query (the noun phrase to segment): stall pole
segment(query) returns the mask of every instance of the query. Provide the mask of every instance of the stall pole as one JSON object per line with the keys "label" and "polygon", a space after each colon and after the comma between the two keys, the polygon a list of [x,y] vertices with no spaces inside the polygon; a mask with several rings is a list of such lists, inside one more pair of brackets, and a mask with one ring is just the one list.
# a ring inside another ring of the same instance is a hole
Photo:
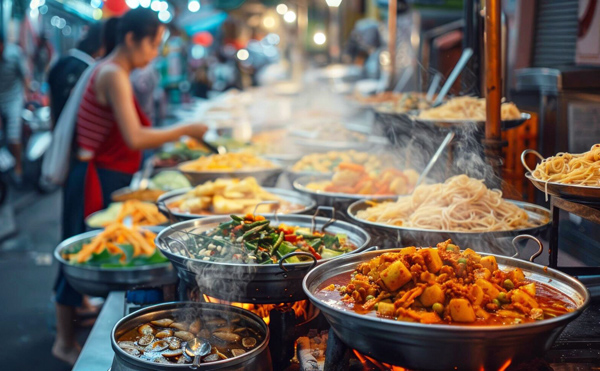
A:
{"label": "stall pole", "polygon": [[389,0],[388,7],[388,19],[389,41],[389,46],[388,44],[390,61],[389,64],[389,82],[388,89],[391,90],[395,87],[396,68],[397,36],[397,0]]}
{"label": "stall pole", "polygon": [[502,96],[501,63],[501,0],[486,0],[485,19],[485,59],[486,81],[486,119],[485,130],[484,151],[487,161],[492,167],[495,175],[501,179],[502,159],[501,161],[503,143],[501,139],[501,100]]}

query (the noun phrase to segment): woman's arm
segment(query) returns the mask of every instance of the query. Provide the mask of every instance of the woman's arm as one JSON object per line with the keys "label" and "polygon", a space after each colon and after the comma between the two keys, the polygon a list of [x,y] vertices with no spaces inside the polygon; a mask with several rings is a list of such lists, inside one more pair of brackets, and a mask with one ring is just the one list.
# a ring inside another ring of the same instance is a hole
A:
{"label": "woman's arm", "polygon": [[167,142],[174,141],[185,135],[201,139],[206,129],[205,125],[197,124],[176,125],[163,129],[155,129],[142,126],[141,122],[135,109],[132,86],[126,73],[122,70],[114,66],[107,66],[103,73],[98,75],[100,84],[96,87],[106,99],[107,103],[111,106],[115,118],[125,142],[130,148],[139,150],[143,149],[156,148]]}

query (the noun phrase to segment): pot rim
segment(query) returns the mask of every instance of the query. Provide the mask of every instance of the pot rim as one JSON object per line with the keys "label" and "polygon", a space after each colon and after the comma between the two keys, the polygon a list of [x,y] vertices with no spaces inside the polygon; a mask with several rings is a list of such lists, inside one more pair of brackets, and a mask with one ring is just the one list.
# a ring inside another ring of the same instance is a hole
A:
{"label": "pot rim", "polygon": [[[563,322],[567,323],[575,319],[589,306],[591,299],[588,289],[576,279],[560,271],[527,261],[490,253],[477,253],[483,256],[493,256],[497,259],[499,264],[506,265],[511,262],[517,261],[531,271],[542,269],[557,276],[578,292],[582,292],[582,303],[576,303],[577,307],[574,311],[556,317],[535,322],[515,325],[498,326],[462,325],[438,324],[426,324],[393,320],[389,319],[362,315],[350,310],[342,310],[328,305],[314,295],[308,288],[308,282],[323,271],[331,270],[350,258],[361,258],[361,262],[367,261],[371,257],[390,252],[398,252],[400,248],[365,252],[359,255],[344,257],[316,267],[305,276],[302,283],[303,290],[310,300],[324,312],[332,311],[339,318],[348,317],[368,323],[382,323],[399,328],[418,329],[426,331],[436,331],[449,334],[474,334],[478,332],[491,333],[507,333],[524,330],[535,329],[548,326],[558,326]],[[321,279],[320,285],[325,281]]]}

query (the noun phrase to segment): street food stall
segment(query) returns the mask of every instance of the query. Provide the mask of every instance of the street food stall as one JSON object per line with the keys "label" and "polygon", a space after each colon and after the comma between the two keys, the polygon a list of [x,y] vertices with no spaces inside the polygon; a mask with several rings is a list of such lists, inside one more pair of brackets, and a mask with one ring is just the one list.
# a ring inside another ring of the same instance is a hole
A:
{"label": "street food stall", "polygon": [[[388,16],[386,49],[380,53],[381,75],[366,94],[362,89],[360,67],[338,65],[312,67],[298,50],[306,37],[307,1],[298,1],[295,16],[276,6],[286,23],[299,22],[290,52],[301,60],[301,79],[224,93],[216,98],[182,106],[176,116],[202,115],[210,127],[203,142],[189,139],[165,147],[149,159],[130,187],[113,193],[114,204],[85,220],[90,231],[62,242],[53,253],[69,282],[79,293],[107,298],[73,370],[95,371],[203,369],[210,370],[590,370],[599,365],[600,307],[597,302],[597,266],[564,267],[572,261],[560,254],[561,209],[591,222],[600,223],[600,143],[579,154],[538,149],[538,113],[506,98],[506,39],[501,0],[464,1],[464,15],[479,14],[463,23],[462,32],[484,31],[468,37],[450,72],[421,80],[414,68],[401,63],[406,56],[399,27],[407,4],[391,0],[385,3]],[[466,96],[457,88],[473,69],[482,88],[477,96]],[[426,82],[420,91],[408,91],[409,81]],[[340,2],[328,1],[337,20]],[[333,44],[335,62],[339,61],[339,44]]]}

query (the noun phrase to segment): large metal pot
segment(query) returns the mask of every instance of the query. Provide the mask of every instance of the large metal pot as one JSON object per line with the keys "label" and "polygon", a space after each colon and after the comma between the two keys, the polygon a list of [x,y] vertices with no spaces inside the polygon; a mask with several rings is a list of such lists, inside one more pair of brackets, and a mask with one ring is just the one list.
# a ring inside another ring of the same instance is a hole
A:
{"label": "large metal pot", "polygon": [[[161,232],[156,239],[156,243],[163,253],[174,265],[180,278],[190,287],[199,287],[200,292],[209,296],[233,302],[256,303],[275,303],[290,302],[307,299],[301,287],[304,275],[313,267],[315,262],[311,263],[302,263],[284,264],[282,259],[278,264],[265,265],[225,263],[206,261],[187,257],[177,252],[183,249],[185,242],[190,238],[184,231],[192,231],[198,233],[215,228],[221,223],[231,220],[229,216],[221,216],[188,221],[175,224]],[[310,227],[313,219],[317,230],[321,230],[326,225],[326,231],[332,233],[344,233],[357,248],[352,254],[360,252],[367,248],[371,237],[362,229],[348,223],[321,217],[315,217],[299,215],[282,215],[280,216],[264,216],[277,224],[282,223],[293,226]],[[335,258],[318,260],[319,264]]]}
{"label": "large metal pot", "polygon": [[330,302],[324,302],[314,295],[327,279],[340,274],[352,272],[359,263],[365,262],[381,254],[383,251],[373,251],[357,255],[349,256],[321,265],[307,274],[303,282],[303,289],[313,304],[321,310],[337,335],[346,345],[380,361],[412,369],[427,370],[497,370],[509,360],[521,360],[541,355],[550,348],[567,324],[579,316],[589,304],[590,296],[585,286],[575,279],[561,272],[534,263],[498,255],[494,255],[501,268],[521,268],[529,279],[555,288],[574,300],[578,308],[571,313],[533,323],[509,326],[480,326],[436,325],[405,322],[361,315],[349,310],[341,308]]}
{"label": "large metal pot", "polygon": [[306,176],[296,179],[293,183],[293,187],[299,192],[308,195],[314,200],[315,200],[318,206],[325,206],[334,207],[339,210],[346,210],[348,206],[354,202],[368,198],[377,200],[382,199],[389,199],[390,195],[379,196],[355,194],[338,193],[313,190],[307,188],[307,185],[312,182],[330,180],[332,176],[328,175],[315,175],[313,176]]}
{"label": "large metal pot", "polygon": [[172,302],[151,306],[132,313],[120,320],[114,327],[111,334],[111,343],[115,356],[110,371],[149,371],[160,370],[169,371],[190,369],[191,365],[187,364],[177,365],[152,363],[129,355],[118,346],[117,339],[125,333],[144,323],[160,318],[184,316],[188,318],[192,315],[196,317],[208,316],[225,318],[233,313],[254,328],[260,331],[264,335],[263,340],[257,347],[240,356],[232,359],[200,364],[199,370],[218,370],[237,371],[247,370],[268,371],[272,370],[268,345],[270,337],[270,333],[268,327],[260,317],[244,309],[221,304],[190,302]]}
{"label": "large metal pot", "polygon": [[[470,232],[466,231],[458,232],[423,229],[391,225],[364,220],[357,217],[357,213],[373,205],[367,200],[353,202],[346,211],[350,219],[360,224],[372,234],[381,236],[382,241],[377,241],[381,248],[393,248],[401,246],[420,245],[432,246],[441,241],[451,239],[460,246],[464,248],[469,248],[479,251],[497,253],[505,255],[512,255],[513,249],[511,242],[515,236],[523,234],[531,234],[538,237],[548,230],[551,220],[551,212],[546,208],[530,203],[511,200],[507,200],[526,211],[530,219],[538,224],[534,227],[515,230],[482,232]],[[396,199],[389,198],[382,201],[395,201]]]}
{"label": "large metal pot", "polygon": [[[103,230],[95,230],[74,236],[60,243],[54,252],[54,257],[58,261],[69,284],[79,293],[92,296],[106,296],[112,291],[124,291],[142,287],[158,287],[163,285],[175,283],[177,279],[175,271],[170,263],[123,268],[104,268],[81,265],[72,265],[63,258],[61,252],[72,245],[79,244],[91,239]],[[148,227],[148,229],[156,233],[163,229],[160,227]]]}
{"label": "large metal pot", "polygon": [[186,176],[193,186],[205,183],[205,182],[222,178],[239,178],[254,177],[260,185],[273,187],[275,186],[280,175],[283,171],[282,167],[277,165],[272,168],[252,170],[222,171],[195,171],[185,170],[185,166],[191,162],[185,162],[178,165],[178,170]]}
{"label": "large metal pot", "polygon": [[[169,208],[168,205],[181,199],[188,192],[193,188],[187,188],[172,191],[164,194],[157,200],[158,209],[167,217],[176,221],[184,221],[215,216],[217,215],[209,215],[193,214],[175,211]],[[300,209],[289,213],[292,214],[298,214],[307,213],[315,207],[316,203],[311,198],[293,191],[277,188],[273,188],[263,187],[264,190],[285,200],[291,203],[304,206]]]}

